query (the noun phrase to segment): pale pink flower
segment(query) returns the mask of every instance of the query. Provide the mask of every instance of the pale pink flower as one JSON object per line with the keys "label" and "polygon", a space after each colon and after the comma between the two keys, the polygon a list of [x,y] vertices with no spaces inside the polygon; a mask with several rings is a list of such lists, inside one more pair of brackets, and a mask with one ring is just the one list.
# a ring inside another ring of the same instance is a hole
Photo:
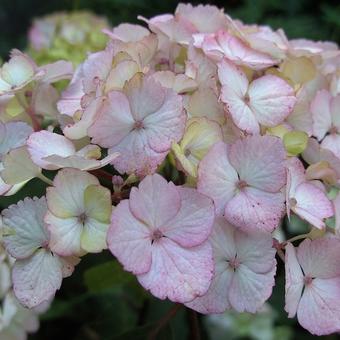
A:
{"label": "pale pink flower", "polygon": [[139,188],[132,188],[129,200],[121,201],[113,211],[107,240],[109,248],[123,265],[125,269],[134,273],[144,288],[160,299],[168,298],[176,302],[187,302],[206,293],[209,287],[213,273],[213,267],[212,250],[210,244],[206,241],[211,231],[214,219],[214,208],[210,199],[200,194],[194,189],[177,187],[171,182],[169,183],[159,175],[148,176],[140,183]]}
{"label": "pale pink flower", "polygon": [[303,165],[298,158],[294,157],[289,159],[287,162],[287,168],[288,172],[287,176],[286,197],[287,215],[290,216],[290,211],[292,211],[300,217],[319,229],[322,229],[326,227],[324,220],[334,215],[332,204],[327,197],[325,192],[312,182],[306,179],[305,172]]}
{"label": "pale pink flower", "polygon": [[236,66],[227,60],[223,60],[218,66],[218,71],[219,79],[222,85],[221,94],[221,99],[225,104],[232,117],[235,124],[241,129],[248,133],[257,134],[260,132],[260,124],[269,127],[273,127],[283,122],[284,120],[292,111],[296,102],[294,90],[289,84],[279,77],[272,75],[266,75],[254,80],[249,84],[248,78],[241,68]]}
{"label": "pale pink flower", "polygon": [[215,60],[220,60],[225,58],[238,65],[246,66],[255,70],[261,70],[274,65],[280,62],[267,54],[256,50],[252,48],[246,43],[239,38],[225,31],[221,30],[214,34],[206,34],[200,44],[205,54]]}
{"label": "pale pink flower", "polygon": [[313,135],[317,137],[320,142],[322,139],[321,145],[323,148],[331,150],[339,159],[340,157],[340,99],[340,95],[334,97],[326,90],[320,90],[316,95],[314,99],[311,104],[311,109],[313,117]]}
{"label": "pale pink flower", "polygon": [[178,142],[184,133],[186,117],[182,103],[182,98],[172,90],[164,88],[152,78],[137,75],[124,86],[124,92],[113,91],[109,93],[104,107],[88,131],[93,143],[109,149],[109,153],[119,152],[120,154],[112,163],[119,172],[136,173],[140,175],[145,175],[154,172],[159,164],[163,161],[170,149],[172,142]]}
{"label": "pale pink flower", "polygon": [[[4,158],[10,151],[14,149],[22,146],[26,144],[27,139],[33,131],[32,127],[27,124],[23,122],[14,122],[2,123],[0,120],[0,171],[3,170],[3,164],[2,162]],[[0,175],[0,195],[6,195],[13,194],[22,187],[20,185],[15,185],[13,186],[5,183]]]}
{"label": "pale pink flower", "polygon": [[71,275],[75,265],[80,261],[75,258],[63,258],[52,252],[49,247],[50,237],[43,220],[47,210],[47,206],[45,197],[39,198],[27,198],[10,207],[2,212],[4,224],[8,230],[3,239],[6,249],[10,255],[16,259],[13,269],[12,275],[14,292],[19,301],[26,307],[31,308],[51,299],[60,287],[63,278]]}
{"label": "pale pink flower", "polygon": [[286,247],[285,263],[286,273],[286,302],[285,309],[288,313],[288,317],[293,318],[296,314],[300,324],[310,332],[317,335],[323,335],[340,331],[340,307],[338,302],[340,297],[340,242],[338,238],[325,236],[325,238],[313,240],[306,239],[296,248],[289,242]]}
{"label": "pale pink flower", "polygon": [[259,310],[270,296],[274,285],[274,277],[276,270],[275,250],[273,247],[273,240],[270,233],[260,232],[246,233],[231,225],[223,217],[218,217],[215,221],[213,231],[210,237],[210,241],[213,247],[215,266],[215,272],[213,280],[207,293],[186,304],[189,307],[202,313],[222,313],[227,309],[232,308],[239,312],[250,312],[254,313]]}
{"label": "pale pink flower", "polygon": [[43,169],[54,170],[67,167],[72,168],[76,168],[82,170],[92,170],[100,168],[112,162],[119,154],[114,153],[101,160],[98,160],[101,154],[100,148],[95,145],[88,145],[77,151],[76,148],[72,141],[61,135],[47,131],[40,131],[38,132],[32,133],[27,141],[28,151],[34,163]]}
{"label": "pale pink flower", "polygon": [[53,182],[54,186],[47,189],[47,200],[48,210],[44,219],[48,226],[48,229],[51,235],[50,246],[53,251],[62,256],[83,255],[88,252],[96,253],[101,251],[106,248],[106,236],[109,226],[112,207],[110,190],[100,185],[99,180],[94,176],[86,172],[75,169],[67,168],[59,171]]}
{"label": "pale pink flower", "polygon": [[284,163],[285,153],[280,139],[272,136],[251,136],[240,140],[231,145],[227,145],[222,142],[215,144],[199,164],[198,173],[198,191],[214,199],[216,214],[223,215],[231,223],[246,230],[260,230],[271,231],[277,227],[284,210],[284,195],[280,190],[286,183],[286,172]]}

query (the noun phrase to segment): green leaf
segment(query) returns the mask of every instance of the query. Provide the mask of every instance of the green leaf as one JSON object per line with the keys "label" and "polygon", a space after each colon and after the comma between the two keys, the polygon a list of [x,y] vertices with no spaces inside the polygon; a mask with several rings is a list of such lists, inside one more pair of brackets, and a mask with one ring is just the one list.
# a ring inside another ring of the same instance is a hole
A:
{"label": "green leaf", "polygon": [[117,261],[109,261],[91,268],[85,271],[84,276],[84,281],[85,285],[90,292],[99,292],[107,289],[114,288],[120,288],[124,285],[128,283],[133,282],[135,279],[133,275],[129,273],[124,271],[121,266]]}

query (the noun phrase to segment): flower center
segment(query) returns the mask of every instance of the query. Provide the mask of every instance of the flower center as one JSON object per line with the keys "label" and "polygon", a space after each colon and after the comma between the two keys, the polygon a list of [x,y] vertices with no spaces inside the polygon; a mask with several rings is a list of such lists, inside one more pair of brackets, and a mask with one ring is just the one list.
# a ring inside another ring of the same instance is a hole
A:
{"label": "flower center", "polygon": [[144,126],[143,121],[136,121],[134,125],[134,129],[136,130],[140,130],[144,128]]}
{"label": "flower center", "polygon": [[189,157],[191,155],[191,151],[188,149],[187,148],[184,152],[185,157]]}
{"label": "flower center", "polygon": [[338,131],[337,127],[333,126],[332,126],[329,131],[330,134],[337,134],[338,132]]}
{"label": "flower center", "polygon": [[297,204],[297,200],[294,198],[290,198],[289,200],[289,204],[291,208],[295,207]]}
{"label": "flower center", "polygon": [[87,215],[84,213],[83,213],[79,215],[78,218],[79,223],[83,224],[85,223],[87,219]]}
{"label": "flower center", "polygon": [[227,261],[229,262],[229,266],[235,271],[239,266],[240,265],[240,261],[239,261],[236,256],[234,259]]}
{"label": "flower center", "polygon": [[246,181],[242,180],[239,180],[236,185],[236,187],[240,190],[241,190],[247,186],[248,185]]}
{"label": "flower center", "polygon": [[313,278],[309,276],[305,276],[304,279],[304,284],[307,286],[311,284],[312,284]]}
{"label": "flower center", "polygon": [[152,241],[152,243],[157,241],[163,237],[163,233],[158,229],[155,229],[157,230],[154,230],[151,237]]}
{"label": "flower center", "polygon": [[250,98],[248,94],[247,93],[244,97],[244,100],[245,104],[249,104],[250,100]]}

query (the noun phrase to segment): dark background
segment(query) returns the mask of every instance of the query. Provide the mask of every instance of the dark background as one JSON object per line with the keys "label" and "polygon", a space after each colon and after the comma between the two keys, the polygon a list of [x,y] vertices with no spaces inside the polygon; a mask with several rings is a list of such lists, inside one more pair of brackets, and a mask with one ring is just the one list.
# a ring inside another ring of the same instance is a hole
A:
{"label": "dark background", "polygon": [[[97,255],[87,255],[82,261],[71,278],[66,279],[51,308],[42,318],[40,330],[37,334],[30,336],[29,340],[130,340],[146,339],[151,330],[158,327],[160,319],[173,308],[173,304],[152,298],[140,288],[133,276],[124,272],[107,251]],[[158,14],[174,11],[178,2],[174,0],[6,0],[0,0],[0,57],[6,59],[9,51],[13,48],[25,49],[27,31],[33,18],[61,10],[89,9],[96,13],[106,16],[113,25],[123,22],[137,22],[137,15],[148,17]],[[207,2],[223,8],[230,14],[248,23],[268,24],[275,28],[283,27],[289,38],[302,37],[317,40],[332,40],[340,43],[340,1],[296,0],[227,0]],[[296,324],[296,320],[288,319],[283,309],[284,299],[284,273],[280,262],[277,277],[277,283],[270,301],[275,314],[275,325],[291,330],[292,335],[291,339],[310,339],[315,338]],[[182,307],[158,335],[156,339],[184,340],[193,338],[196,328],[194,314]],[[45,188],[38,180],[34,180],[14,197],[0,199],[0,209],[26,196],[43,195]],[[207,339],[207,335],[199,316],[198,327],[202,339]],[[322,338],[325,339],[337,339],[336,335]],[[231,339],[226,333],[223,338],[214,340]],[[207,1],[192,1],[193,5]]]}

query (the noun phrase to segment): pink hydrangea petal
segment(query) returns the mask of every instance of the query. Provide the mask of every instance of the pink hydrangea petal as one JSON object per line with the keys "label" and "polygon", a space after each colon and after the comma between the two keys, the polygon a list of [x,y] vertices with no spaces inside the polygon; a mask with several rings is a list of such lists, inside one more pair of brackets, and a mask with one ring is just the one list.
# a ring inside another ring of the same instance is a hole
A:
{"label": "pink hydrangea petal", "polygon": [[209,56],[215,50],[225,57],[238,65],[243,65],[251,68],[256,70],[260,70],[276,64],[278,62],[276,60],[265,54],[257,51],[253,49],[241,41],[239,38],[232,35],[226,31],[220,30],[216,35],[215,41],[215,45],[210,43],[208,39],[204,41],[202,46],[205,53]]}
{"label": "pink hydrangea petal", "polygon": [[338,302],[340,298],[340,277],[329,279],[314,279],[310,286],[306,287],[298,307],[297,315],[299,323],[311,333],[317,335],[324,335],[340,331],[340,307]]}
{"label": "pink hydrangea petal", "polygon": [[213,262],[212,249],[209,243],[205,242],[199,246],[187,249],[179,246],[171,240],[163,237],[152,246],[152,262],[150,270],[148,272],[137,277],[142,286],[158,298],[163,299],[167,298],[175,302],[183,303],[191,301],[197,296],[201,296],[206,293],[210,285],[213,275]]}
{"label": "pink hydrangea petal", "polygon": [[111,221],[111,225],[107,237],[107,243],[110,250],[124,266],[125,270],[131,271],[137,275],[149,272],[152,260],[151,249],[151,230],[143,223],[136,219],[129,209],[129,202],[126,200],[121,202],[113,211]]}
{"label": "pink hydrangea petal", "polygon": [[147,130],[148,140],[150,147],[157,152],[162,152],[167,151],[170,149],[172,142],[178,142],[183,135],[185,129],[186,115],[183,109],[182,98],[173,91],[171,90],[166,90],[163,105],[155,112],[145,117],[143,123],[146,130]]}
{"label": "pink hydrangea petal", "polygon": [[117,145],[109,149],[109,154],[117,152],[120,154],[113,162],[114,167],[121,173],[135,173],[141,177],[154,173],[161,162],[165,159],[167,152],[159,153],[150,148],[148,141],[148,137],[144,129],[140,130],[135,130],[131,132]]}
{"label": "pink hydrangea petal", "polygon": [[335,156],[340,159],[340,135],[338,134],[330,134],[325,137],[322,142],[321,145],[322,148],[332,151]]}
{"label": "pink hydrangea petal", "polygon": [[[164,235],[184,247],[192,247],[200,244],[207,239],[211,232],[215,216],[213,202],[207,197],[197,192],[197,190],[188,188],[177,188],[180,195],[180,208],[176,216],[165,223],[160,229]],[[170,206],[166,207],[170,210]]]}
{"label": "pink hydrangea petal", "polygon": [[64,218],[58,218],[48,211],[45,217],[45,221],[48,226],[48,229],[50,233],[50,241],[49,246],[51,250],[61,256],[77,256],[81,255],[82,251],[80,243],[80,240],[83,229],[83,224],[79,221],[78,217]]}
{"label": "pink hydrangea petal", "polygon": [[181,197],[176,187],[172,182],[168,182],[161,176],[157,174],[154,174],[143,179],[138,188],[132,188],[129,201],[130,209],[133,215],[148,226],[154,228],[160,228],[175,217],[181,207]]}
{"label": "pink hydrangea petal", "polygon": [[44,130],[37,132],[31,134],[27,142],[29,152],[33,162],[43,169],[54,170],[58,169],[59,167],[44,160],[44,158],[53,155],[57,155],[63,157],[67,157],[73,155],[76,151],[75,147],[72,142],[65,137],[61,135]]}
{"label": "pink hydrangea petal", "polygon": [[44,224],[44,220],[43,220],[47,210],[47,206],[45,197],[39,198],[26,198],[22,201],[19,201],[16,205],[12,205],[7,209],[2,212],[3,222],[8,228],[13,229],[13,232],[4,237],[3,241],[7,251],[15,258],[20,259],[26,258],[32,255],[38,248],[46,246],[49,240],[49,236]]}
{"label": "pink hydrangea petal", "polygon": [[65,79],[69,79],[72,77],[73,73],[73,67],[71,62],[68,62],[64,60],[60,60],[53,63],[45,65],[39,68],[39,70],[43,70],[44,74],[40,81],[42,81],[46,83],[52,83]]}
{"label": "pink hydrangea petal", "polygon": [[41,249],[29,258],[22,260],[16,262],[13,269],[13,285],[14,292],[19,301],[26,307],[31,308],[37,306],[43,302],[49,300],[61,286],[62,278],[61,263],[58,256],[54,256],[49,250]]}
{"label": "pink hydrangea petal", "polygon": [[332,120],[330,111],[330,107],[331,95],[328,91],[324,90],[320,90],[316,95],[314,99],[311,103],[311,107],[310,108],[312,113],[313,121],[313,134],[320,140],[323,138],[331,127],[332,123]]}
{"label": "pink hydrangea petal", "polygon": [[215,206],[216,212],[221,215],[224,211],[225,204],[233,197],[236,188],[236,184],[238,180],[238,176],[236,172],[229,162],[228,155],[228,148],[226,144],[219,142],[214,145],[200,163],[198,170],[198,181],[197,185],[198,191],[213,199]]}
{"label": "pink hydrangea petal", "polygon": [[263,273],[255,273],[246,266],[241,263],[234,274],[232,284],[231,282],[229,293],[229,300],[231,305],[236,311],[241,312],[247,311],[248,312],[254,313],[260,309],[268,298],[271,296],[273,286],[275,282],[274,277],[276,270],[276,266],[274,266],[270,272],[262,274]]}
{"label": "pink hydrangea petal", "polygon": [[297,187],[295,192],[294,197],[297,202],[296,205],[291,208],[295,213],[316,227],[320,229],[325,228],[324,220],[334,215],[334,210],[331,201],[327,197],[325,193],[319,188],[313,184],[305,182],[301,184]]}
{"label": "pink hydrangea petal", "polygon": [[93,124],[88,131],[90,137],[92,137],[92,142],[108,148],[113,146],[120,142],[124,137],[128,135],[134,127],[135,122],[131,114],[129,103],[127,97],[122,93],[117,91],[113,91],[109,93],[104,107]]}
{"label": "pink hydrangea petal", "polygon": [[136,76],[130,80],[124,90],[128,99],[131,108],[131,112],[133,117],[135,121],[141,121],[145,118],[150,114],[159,111],[166,101],[167,94],[167,90],[163,87],[151,77],[147,77],[143,78],[139,76]]}
{"label": "pink hydrangea petal", "polygon": [[297,250],[297,257],[300,264],[303,269],[303,271],[306,276],[315,277],[326,279],[335,277],[340,275],[339,259],[340,257],[340,240],[335,237],[325,237],[325,238],[313,240],[305,239],[299,246]]}
{"label": "pink hydrangea petal", "polygon": [[102,110],[103,104],[105,101],[105,97],[97,97],[90,102],[88,106],[83,110],[82,114],[81,119],[73,124],[69,124],[64,127],[63,132],[66,137],[73,140],[77,140],[88,136],[88,130],[95,120],[97,116],[100,112]]}
{"label": "pink hydrangea petal", "polygon": [[225,218],[231,223],[247,231],[254,230],[261,230],[271,232],[277,227],[284,211],[284,196],[281,192],[275,193],[271,193],[259,190],[251,187],[247,187],[234,196],[226,205],[225,210]]}
{"label": "pink hydrangea petal", "polygon": [[273,239],[271,234],[265,232],[245,233],[239,230],[235,234],[235,241],[237,257],[240,262],[251,270],[257,273],[266,273],[272,270],[276,263],[275,257],[276,251],[273,247]]}
{"label": "pink hydrangea petal", "polygon": [[292,244],[288,243],[285,249],[285,309],[288,313],[288,317],[290,318],[295,317],[304,286],[303,275],[302,271],[297,259],[296,255],[296,251]]}
{"label": "pink hydrangea petal", "polygon": [[196,298],[185,305],[190,308],[204,314],[222,313],[227,310],[231,308],[229,301],[229,289],[233,279],[234,274],[234,270],[224,261],[220,261],[215,264],[215,271],[213,279],[211,284],[207,293],[202,296]]}
{"label": "pink hydrangea petal", "polygon": [[286,182],[286,170],[284,165],[285,153],[281,139],[270,136],[251,136],[241,140],[239,140],[232,145],[230,149],[229,156],[230,162],[239,174],[240,179],[244,181],[249,185],[256,187],[256,188],[270,192],[277,192]]}
{"label": "pink hydrangea petal", "polygon": [[330,110],[332,121],[333,126],[337,128],[339,131],[340,127],[340,119],[339,115],[340,99],[340,94],[336,95],[338,96],[333,97],[330,103]]}
{"label": "pink hydrangea petal", "polygon": [[0,158],[11,150],[22,146],[26,144],[27,139],[33,131],[32,127],[27,124],[23,122],[16,122],[12,121],[14,122],[10,122],[4,123],[0,122]]}
{"label": "pink hydrangea petal", "polygon": [[271,75],[267,75],[256,79],[250,84],[248,93],[249,97],[249,106],[260,124],[271,127],[275,126],[281,123],[292,111],[296,102],[296,99],[293,88],[281,78]]}

